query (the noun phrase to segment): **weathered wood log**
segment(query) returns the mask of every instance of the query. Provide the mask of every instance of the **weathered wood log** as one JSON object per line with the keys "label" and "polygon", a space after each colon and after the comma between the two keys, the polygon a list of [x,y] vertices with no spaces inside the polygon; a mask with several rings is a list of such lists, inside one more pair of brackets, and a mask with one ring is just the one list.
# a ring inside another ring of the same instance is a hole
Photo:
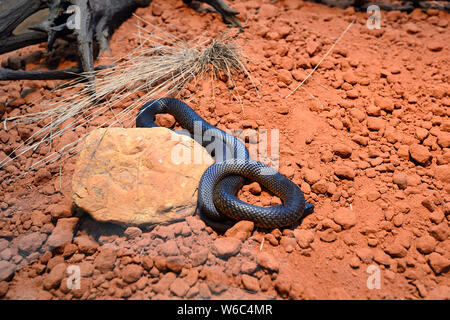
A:
{"label": "weathered wood log", "polygon": [[[74,38],[77,43],[80,71],[93,71],[94,65],[95,53],[100,53],[109,49],[109,40],[114,30],[138,8],[149,5],[152,0],[9,0],[0,2],[0,54],[8,52],[27,46],[47,41],[48,52],[52,50],[54,42],[58,38],[69,39]],[[182,0],[187,4],[200,10],[200,6],[195,3],[203,2],[209,4],[219,12],[225,22],[241,28],[240,22],[236,17],[238,12],[229,7],[223,0]],[[42,71],[0,72],[0,80],[39,79],[51,79],[48,77],[54,76],[58,78],[77,75],[71,72]],[[29,16],[45,8],[49,9],[48,17],[40,23],[29,27],[33,31],[18,35],[13,34],[14,29]],[[99,50],[94,50],[94,46],[98,46]]]}

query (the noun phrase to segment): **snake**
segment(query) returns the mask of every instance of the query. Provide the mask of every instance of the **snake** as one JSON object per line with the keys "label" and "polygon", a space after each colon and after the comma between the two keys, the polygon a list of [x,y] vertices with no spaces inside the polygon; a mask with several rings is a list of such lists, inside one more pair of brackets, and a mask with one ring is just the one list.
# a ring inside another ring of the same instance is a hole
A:
{"label": "snake", "polygon": [[[294,224],[304,215],[310,213],[314,210],[314,205],[305,202],[304,194],[296,184],[271,167],[261,162],[251,159],[245,144],[232,135],[212,125],[206,121],[184,102],[174,98],[165,97],[149,101],[141,107],[136,118],[136,127],[147,128],[158,127],[154,120],[157,114],[171,114],[181,127],[189,132],[192,138],[206,149],[216,161],[206,169],[199,181],[197,207],[204,216],[211,220],[219,222],[224,221],[247,220],[252,221],[256,226],[270,229],[290,226]],[[252,205],[241,200],[237,197],[237,193],[248,180],[255,181],[280,198],[283,204],[266,207]]]}

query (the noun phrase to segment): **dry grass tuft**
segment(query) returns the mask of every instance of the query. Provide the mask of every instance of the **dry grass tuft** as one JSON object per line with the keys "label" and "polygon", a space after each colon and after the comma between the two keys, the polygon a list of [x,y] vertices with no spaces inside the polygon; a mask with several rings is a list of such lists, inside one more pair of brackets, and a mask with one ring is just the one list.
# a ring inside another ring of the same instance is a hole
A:
{"label": "dry grass tuft", "polygon": [[[85,127],[90,122],[95,123],[95,127],[127,126],[132,124],[136,114],[135,110],[140,108],[147,101],[163,96],[176,96],[185,85],[192,80],[209,76],[230,78],[234,83],[233,76],[241,72],[251,78],[243,62],[243,56],[239,47],[229,35],[192,43],[183,41],[136,16],[136,17],[154,30],[150,31],[138,25],[140,44],[134,51],[114,62],[115,67],[94,72],[95,83],[88,83],[76,80],[64,85],[64,87],[55,89],[55,98],[39,104],[48,106],[45,111],[12,117],[5,120],[21,126],[31,123],[37,124],[40,128],[10,154],[8,158],[0,160],[0,169],[19,157],[28,156],[43,147],[49,148],[49,152],[38,152],[44,156],[27,167],[21,170],[24,174],[30,171],[58,160],[65,155],[79,153],[80,143],[88,133],[52,152],[52,142],[66,133]],[[122,107],[125,101],[128,106]],[[84,74],[86,78],[92,74]]]}

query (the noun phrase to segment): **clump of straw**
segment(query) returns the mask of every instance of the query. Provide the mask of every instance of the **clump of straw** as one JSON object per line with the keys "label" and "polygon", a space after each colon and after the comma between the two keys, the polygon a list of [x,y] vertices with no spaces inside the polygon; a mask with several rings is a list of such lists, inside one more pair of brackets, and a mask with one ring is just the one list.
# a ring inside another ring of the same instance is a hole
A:
{"label": "clump of straw", "polygon": [[[9,157],[0,161],[0,168],[20,157],[31,152],[44,145],[51,146],[52,141],[67,132],[78,128],[95,119],[101,122],[97,127],[123,126],[124,123],[136,114],[133,110],[142,106],[145,102],[163,96],[174,96],[191,80],[209,75],[216,77],[223,74],[232,80],[235,73],[243,73],[250,76],[244,64],[241,51],[231,37],[222,36],[217,38],[189,43],[161,30],[147,22],[144,23],[154,28],[151,32],[138,25],[140,44],[133,52],[115,62],[115,67],[94,72],[95,83],[88,83],[76,80],[55,91],[56,97],[46,102],[48,109],[36,113],[17,116],[6,119],[6,121],[13,121],[17,125],[25,125],[29,123],[37,123],[41,128],[14,150]],[[75,154],[82,140],[88,135],[86,134],[58,150],[50,151],[24,171],[24,173],[55,161],[69,153]],[[131,104],[116,114],[113,109],[132,99]],[[99,117],[110,113],[112,114],[105,122]],[[140,98],[132,100],[139,91]],[[84,74],[88,79],[92,74]]]}

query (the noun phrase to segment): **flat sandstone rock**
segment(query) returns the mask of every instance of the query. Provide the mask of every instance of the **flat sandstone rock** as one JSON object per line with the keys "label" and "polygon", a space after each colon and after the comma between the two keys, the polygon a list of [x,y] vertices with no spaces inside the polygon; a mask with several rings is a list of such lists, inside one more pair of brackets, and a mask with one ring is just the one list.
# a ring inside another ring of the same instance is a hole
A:
{"label": "flat sandstone rock", "polygon": [[128,226],[146,225],[171,222],[182,219],[195,211],[197,199],[197,188],[203,173],[214,161],[202,146],[189,137],[178,134],[166,128],[111,128],[94,130],[86,139],[84,147],[78,159],[72,183],[72,199],[76,205],[86,211],[95,219],[102,222],[110,222]]}

